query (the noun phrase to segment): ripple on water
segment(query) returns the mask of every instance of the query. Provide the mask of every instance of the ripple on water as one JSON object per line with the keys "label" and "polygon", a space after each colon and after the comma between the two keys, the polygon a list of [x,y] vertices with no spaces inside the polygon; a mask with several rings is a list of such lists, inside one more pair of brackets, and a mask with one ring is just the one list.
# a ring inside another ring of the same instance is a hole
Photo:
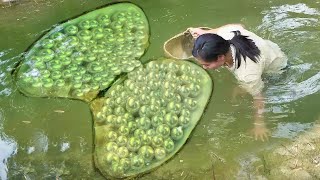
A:
{"label": "ripple on water", "polygon": [[276,42],[279,43],[283,50],[287,55],[289,60],[290,68],[282,75],[278,79],[274,78],[267,83],[266,98],[267,103],[276,104],[293,102],[306,96],[316,93],[320,90],[320,74],[317,69],[320,64],[319,62],[320,54],[318,50],[319,44],[315,39],[320,36],[320,32],[317,30],[320,26],[320,13],[319,9],[310,7],[307,4],[301,3],[291,5],[287,4],[279,6],[272,7],[268,10],[262,12],[263,16],[262,23],[257,29],[268,38],[275,39]]}
{"label": "ripple on water", "polygon": [[3,129],[2,125],[4,120],[2,111],[0,108],[0,179],[2,180],[6,180],[7,178],[7,171],[8,173],[7,162],[8,158],[15,154],[17,150],[17,144],[14,140],[3,133]]}

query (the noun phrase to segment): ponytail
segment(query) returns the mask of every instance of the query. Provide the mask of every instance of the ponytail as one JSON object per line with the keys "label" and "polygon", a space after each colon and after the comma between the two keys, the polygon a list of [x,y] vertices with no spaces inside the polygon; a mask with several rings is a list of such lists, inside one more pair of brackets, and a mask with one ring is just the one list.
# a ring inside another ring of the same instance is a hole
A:
{"label": "ponytail", "polygon": [[258,47],[255,44],[252,39],[249,39],[248,36],[245,36],[241,35],[240,31],[232,31],[235,35],[232,39],[228,41],[231,44],[235,47],[235,56],[236,68],[239,68],[241,64],[241,55],[246,63],[246,57],[250,58],[253,62],[257,63],[258,62],[258,58],[260,55],[260,51]]}

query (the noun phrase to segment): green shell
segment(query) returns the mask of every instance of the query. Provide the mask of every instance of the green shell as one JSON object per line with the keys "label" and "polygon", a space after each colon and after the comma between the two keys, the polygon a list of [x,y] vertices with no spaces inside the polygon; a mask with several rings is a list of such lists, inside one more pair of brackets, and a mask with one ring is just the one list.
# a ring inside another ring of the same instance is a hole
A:
{"label": "green shell", "polygon": [[[179,151],[190,135],[200,118],[211,95],[212,89],[212,82],[210,76],[200,67],[187,61],[159,60],[150,65],[143,67],[136,68],[133,72],[118,80],[104,95],[104,97],[98,98],[92,102],[92,107],[93,113],[103,112],[104,107],[107,106],[113,109],[112,114],[105,117],[103,122],[95,121],[96,136],[95,159],[97,166],[107,177],[118,178],[132,177],[150,170],[161,165]],[[112,150],[115,149],[114,143],[116,143],[118,148],[117,151],[121,150],[121,153],[113,154],[109,155],[109,164],[104,159],[106,152],[101,148],[110,142],[115,142],[109,145]],[[190,69],[199,72],[196,77],[202,81],[194,83],[196,81],[188,76],[182,77],[189,72],[183,72],[181,71]],[[187,91],[182,93],[178,88],[185,85]],[[194,89],[198,90],[200,86],[201,93],[193,95]],[[155,82],[159,83],[158,88],[150,88]],[[154,69],[156,73],[147,73],[146,69]],[[145,80],[152,77],[153,83],[146,83]],[[164,76],[170,68],[169,72],[170,76]],[[183,69],[179,67],[185,64],[188,64]],[[101,102],[102,106],[93,106]],[[101,136],[106,138],[98,140]],[[173,69],[177,64],[177,70]],[[109,138],[102,134],[108,134]],[[169,84],[164,86],[165,81]],[[121,159],[125,160],[120,164]],[[168,77],[173,78],[168,81]],[[125,149],[128,149],[129,155]],[[99,117],[95,116],[95,120]]]}
{"label": "green shell", "polygon": [[[97,96],[100,90],[104,90],[110,87],[117,77],[123,72],[129,72],[141,65],[139,59],[148,45],[149,30],[147,20],[142,10],[134,5],[129,3],[122,3],[112,5],[87,13],[57,26],[45,34],[26,52],[22,62],[18,67],[15,72],[18,89],[23,93],[29,96],[38,97],[66,97],[80,99],[89,102]],[[35,69],[40,70],[48,70],[51,72],[59,71],[61,73],[65,71],[66,75],[59,78],[52,78],[54,81],[59,79],[65,80],[64,87],[57,87],[57,83],[46,82],[45,86],[46,90],[37,89],[43,85],[41,81],[34,83],[26,83],[29,78],[23,78],[23,73],[33,72]],[[130,11],[139,14],[140,23],[135,23],[131,25],[135,30],[142,29],[141,36],[145,36],[146,41],[140,42],[131,37],[127,38],[128,33],[134,33],[127,29],[125,24],[133,19],[126,13]],[[78,84],[73,83],[74,79],[80,80],[80,77],[74,78],[72,74],[66,70],[74,72],[81,71],[87,73],[80,88]],[[124,66],[118,63],[120,58],[124,58],[131,62]],[[117,15],[117,18],[113,18],[115,14],[126,14],[123,16]],[[91,80],[89,76],[100,75],[100,78],[91,77]],[[135,47],[140,47],[137,53]],[[142,54],[139,56],[133,55],[136,53]],[[118,52],[113,51],[117,48]]]}

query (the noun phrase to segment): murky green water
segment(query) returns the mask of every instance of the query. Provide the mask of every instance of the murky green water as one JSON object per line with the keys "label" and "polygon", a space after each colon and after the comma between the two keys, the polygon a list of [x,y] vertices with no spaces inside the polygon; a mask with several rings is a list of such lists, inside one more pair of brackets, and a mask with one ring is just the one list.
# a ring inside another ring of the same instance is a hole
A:
{"label": "murky green water", "polygon": [[[215,88],[211,101],[203,118],[195,129],[187,144],[171,161],[155,171],[142,177],[142,179],[214,179],[234,179],[241,178],[248,179],[248,171],[250,164],[259,155],[259,151],[265,148],[270,148],[286,140],[294,138],[297,134],[310,128],[319,114],[320,96],[320,52],[318,48],[320,44],[320,2],[312,0],[299,1],[291,0],[255,1],[251,0],[231,1],[204,0],[192,1],[165,0],[159,1],[148,1],[139,0],[131,1],[142,7],[149,19],[151,30],[151,44],[143,59],[159,57],[163,55],[162,46],[165,40],[191,26],[208,26],[215,27],[223,24],[240,22],[250,30],[265,38],[270,39],[280,45],[289,58],[291,66],[287,73],[280,77],[268,78],[265,91],[266,99],[266,108],[265,117],[267,125],[272,134],[267,142],[255,141],[249,132],[253,127],[253,115],[252,98],[248,95],[242,95],[232,99],[232,93],[236,85],[235,79],[225,68],[211,73],[215,83]],[[0,179],[52,179],[56,178],[67,179],[104,179],[93,166],[92,158],[93,144],[91,115],[88,106],[83,102],[64,99],[28,98],[20,94],[11,81],[10,71],[26,48],[45,31],[59,22],[110,2],[99,0],[23,1],[19,4],[0,9]]]}

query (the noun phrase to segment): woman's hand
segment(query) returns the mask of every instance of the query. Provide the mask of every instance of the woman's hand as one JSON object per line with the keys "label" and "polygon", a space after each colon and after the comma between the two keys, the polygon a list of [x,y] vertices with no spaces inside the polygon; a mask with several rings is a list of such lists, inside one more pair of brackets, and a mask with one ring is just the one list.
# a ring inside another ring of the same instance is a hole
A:
{"label": "woman's hand", "polygon": [[270,134],[271,134],[269,129],[268,129],[264,123],[254,123],[254,127],[251,131],[251,132],[253,135],[255,139],[256,140],[260,140],[264,142],[264,141],[268,141]]}

